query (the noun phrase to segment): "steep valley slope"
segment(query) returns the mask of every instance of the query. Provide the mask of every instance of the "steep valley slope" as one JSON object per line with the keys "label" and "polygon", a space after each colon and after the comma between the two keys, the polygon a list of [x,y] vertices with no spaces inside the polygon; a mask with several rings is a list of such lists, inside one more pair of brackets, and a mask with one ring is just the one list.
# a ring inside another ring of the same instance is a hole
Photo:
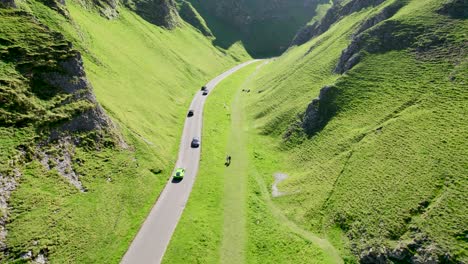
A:
{"label": "steep valley slope", "polygon": [[[164,260],[168,263],[329,263],[468,263],[468,215],[466,211],[468,178],[467,144],[468,116],[468,13],[467,0],[277,0],[273,1],[125,0],[0,0],[0,263],[118,263],[167,181],[173,167],[187,108],[194,93],[208,80],[234,65],[254,57],[279,56],[248,67],[223,83],[208,100],[200,175]],[[238,157],[233,156],[233,168],[243,172],[239,177],[217,162],[225,157],[228,145],[236,148],[247,164],[237,165]],[[277,187],[282,195],[271,197],[271,186],[278,171],[288,175]],[[246,234],[237,234],[228,221],[237,223]],[[238,245],[238,255],[230,256],[229,245]],[[225,213],[229,210],[241,210],[243,214]],[[235,184],[247,185],[242,193]]]}
{"label": "steep valley slope", "polygon": [[1,204],[0,235],[1,262],[49,261],[53,263],[115,263],[119,261],[170,175],[175,158],[186,109],[194,92],[213,76],[249,57],[240,45],[233,45],[228,51],[214,47],[210,40],[180,18],[174,3],[159,3],[170,11],[156,18],[140,15],[133,9],[114,2],[34,1],[2,1],[0,8],[0,197]]}
{"label": "steep valley slope", "polygon": [[253,0],[240,0],[236,1],[222,0],[183,0],[182,3],[190,3],[203,17],[211,29],[212,34],[216,37],[215,44],[227,48],[237,41],[241,40],[245,48],[252,56],[259,57],[269,57],[279,55],[287,49],[298,29],[304,26],[324,13],[325,10],[331,6],[332,1],[328,0]]}
{"label": "steep valley slope", "polygon": [[[292,194],[273,199],[287,217],[307,229],[335,240],[338,232],[347,249],[342,252],[345,259],[362,263],[466,263],[468,256],[466,196],[467,180],[467,113],[468,39],[467,2],[458,0],[450,1],[431,0],[425,1],[350,1],[341,2],[330,9],[321,22],[306,27],[296,36],[293,47],[280,57],[267,64],[257,76],[247,111],[261,138],[273,138],[273,143],[259,144],[255,152],[257,166],[264,171],[263,180],[268,183],[273,181],[272,172],[283,171],[291,176],[280,184],[281,191]],[[276,156],[284,161],[282,165],[262,165]],[[260,147],[274,144],[274,150],[261,152]]]}
{"label": "steep valley slope", "polygon": [[[206,106],[212,111],[206,117],[204,149],[201,170],[184,214],[169,246],[164,263],[428,263],[466,263],[468,246],[466,237],[468,220],[466,209],[467,198],[467,103],[468,49],[466,1],[456,0],[406,0],[349,0],[336,2],[321,19],[307,25],[297,33],[292,45],[283,55],[256,65],[222,83]],[[233,154],[233,164],[225,168],[219,162],[227,153]],[[287,175],[278,183],[277,174]]]}

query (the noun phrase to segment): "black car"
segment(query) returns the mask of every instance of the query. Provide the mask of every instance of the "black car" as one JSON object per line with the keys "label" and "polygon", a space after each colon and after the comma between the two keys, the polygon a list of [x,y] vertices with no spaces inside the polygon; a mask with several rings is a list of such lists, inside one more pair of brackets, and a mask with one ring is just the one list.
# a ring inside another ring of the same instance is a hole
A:
{"label": "black car", "polygon": [[188,117],[192,117],[194,114],[194,110],[189,110],[187,115]]}
{"label": "black car", "polygon": [[200,145],[200,139],[198,137],[194,137],[192,140],[191,145],[192,148],[198,148]]}
{"label": "black car", "polygon": [[208,95],[209,90],[208,92],[208,90],[204,90],[202,94],[204,96]]}
{"label": "black car", "polygon": [[207,86],[202,86],[201,91],[203,91],[207,90]]}

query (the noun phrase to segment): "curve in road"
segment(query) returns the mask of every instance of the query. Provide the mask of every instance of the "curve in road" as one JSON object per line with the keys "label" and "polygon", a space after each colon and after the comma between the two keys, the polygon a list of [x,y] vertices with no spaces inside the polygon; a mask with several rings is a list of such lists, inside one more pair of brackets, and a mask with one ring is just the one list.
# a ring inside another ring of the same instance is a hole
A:
{"label": "curve in road", "polygon": [[[191,104],[190,109],[194,111],[195,115],[186,119],[181,140],[178,159],[176,163],[176,168],[185,168],[186,172],[183,180],[179,182],[173,181],[171,177],[156,203],[121,261],[122,264],[147,264],[160,263],[187,202],[198,172],[200,157],[200,148],[191,148],[191,141],[193,137],[197,137],[201,138],[202,128],[202,116],[204,104],[207,96],[203,96],[201,92],[197,92]],[[244,67],[259,60],[252,60],[239,65],[227,71],[210,81],[206,86],[210,92],[225,78]]]}

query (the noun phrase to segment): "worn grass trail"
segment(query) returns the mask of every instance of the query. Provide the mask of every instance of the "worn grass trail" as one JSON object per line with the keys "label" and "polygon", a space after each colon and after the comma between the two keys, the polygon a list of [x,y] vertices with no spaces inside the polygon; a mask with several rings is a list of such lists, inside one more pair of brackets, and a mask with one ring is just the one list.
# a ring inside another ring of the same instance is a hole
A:
{"label": "worn grass trail", "polygon": [[224,190],[225,195],[224,200],[224,212],[223,235],[221,250],[221,263],[243,263],[245,258],[246,223],[246,195],[247,173],[248,160],[245,146],[246,142],[245,134],[241,131],[243,123],[243,114],[239,104],[239,99],[240,93],[238,90],[236,96],[232,104],[231,125],[231,130],[229,138],[229,142],[227,148],[227,154],[233,158],[230,166],[226,167],[224,174],[225,179]]}
{"label": "worn grass trail", "polygon": [[247,234],[246,225],[246,214],[248,174],[248,162],[247,137],[244,113],[241,97],[246,94],[243,90],[247,90],[251,81],[259,69],[264,64],[260,64],[256,69],[242,84],[237,90],[231,105],[231,122],[229,139],[227,147],[227,155],[233,157],[232,163],[226,167],[224,174],[224,191],[225,195],[224,200],[224,212],[223,235],[221,250],[221,263],[241,263],[245,262],[245,247]]}
{"label": "worn grass trail", "polygon": [[[204,115],[202,150],[202,155],[199,172],[189,200],[166,253],[163,263],[225,263],[244,262],[246,233],[245,222],[245,197],[247,193],[245,181],[238,176],[246,177],[246,161],[241,161],[242,154],[237,153],[235,148],[231,147],[235,134],[231,133],[231,120],[231,108],[237,91],[256,68],[256,64],[252,64],[240,70],[222,82],[212,93],[205,106]],[[227,152],[234,158],[232,164],[228,169],[223,165]],[[243,202],[236,201],[244,198]],[[235,231],[227,230],[231,228]]]}
{"label": "worn grass trail", "polygon": [[[246,79],[240,87],[238,87],[231,105],[231,121],[229,141],[226,148],[227,154],[233,157],[231,165],[227,167],[224,172],[224,215],[223,234],[221,250],[221,263],[246,263],[246,248],[249,231],[246,224],[248,218],[247,205],[249,176],[253,177],[258,182],[258,186],[263,187],[267,186],[260,175],[256,170],[253,174],[249,162],[249,127],[245,115],[245,101],[243,97],[249,95],[243,90],[249,90],[249,87],[256,74],[265,63],[258,65],[256,70],[250,75]],[[330,242],[299,226],[287,218],[274,204],[269,193],[267,188],[261,188],[262,196],[266,204],[272,215],[287,231],[295,234],[315,245],[324,252],[324,262],[329,263],[344,263],[339,253]],[[253,137],[259,136],[252,133]]]}
{"label": "worn grass trail", "polygon": [[[317,246],[325,252],[327,258],[327,262],[339,264],[344,263],[344,262],[338,250],[326,239],[322,238],[318,236],[312,232],[305,229],[301,227],[286,217],[281,211],[273,202],[271,198],[270,194],[266,188],[262,188],[262,194],[269,208],[274,216],[284,225],[291,231],[296,234],[309,241]],[[266,185],[260,175],[256,174],[255,177],[257,181],[260,186],[266,186]]]}

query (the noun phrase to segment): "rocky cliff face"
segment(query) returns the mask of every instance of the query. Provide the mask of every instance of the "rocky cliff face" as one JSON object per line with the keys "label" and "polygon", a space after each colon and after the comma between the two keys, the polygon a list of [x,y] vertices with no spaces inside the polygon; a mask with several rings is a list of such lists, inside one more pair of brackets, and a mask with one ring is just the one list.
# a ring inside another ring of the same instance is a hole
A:
{"label": "rocky cliff face", "polygon": [[118,17],[119,13],[118,12],[118,7],[119,1],[117,0],[93,0],[93,4],[98,8],[102,16],[106,17],[108,19],[113,19],[117,17]]}
{"label": "rocky cliff face", "polygon": [[468,1],[464,0],[451,0],[447,2],[446,3],[443,7],[438,10],[438,13],[445,15],[448,15],[454,18],[463,19],[467,19],[468,17]]}
{"label": "rocky cliff face", "polygon": [[[294,133],[298,131],[302,131],[310,137],[322,130],[338,110],[334,102],[337,91],[333,86],[327,86],[322,88],[318,97],[312,100],[304,113],[300,115],[298,123],[291,126],[285,134],[285,138],[289,138]],[[300,45],[321,34],[329,29],[331,25],[348,15],[370,6],[375,6],[381,4],[385,0],[371,0],[361,1],[353,0],[344,5],[338,3],[328,11],[325,17],[319,22],[304,28],[298,33],[293,41],[292,45]],[[353,35],[353,40],[347,49],[343,51],[342,55],[334,72],[343,73],[351,68],[358,63],[361,57],[360,53],[362,46],[365,41],[363,41],[363,32],[394,15],[404,4],[401,2],[397,2],[385,8],[378,14],[363,22],[358,29]],[[392,41],[390,42],[399,42],[399,40]]]}
{"label": "rocky cliff face", "polygon": [[68,10],[66,6],[65,0],[38,0],[42,3],[47,6],[56,11],[62,15],[68,18],[69,18],[69,14]]}
{"label": "rocky cliff face", "polygon": [[[409,25],[398,21],[386,20],[395,14],[403,5],[401,2],[397,2],[384,9],[377,15],[364,22],[353,37],[351,42],[347,48],[343,51],[335,70],[336,73],[344,73],[356,65],[366,53],[376,53],[407,49],[420,54],[433,51],[433,50],[448,49],[455,44],[456,40],[449,32],[450,26],[442,23],[437,30],[424,24],[416,25]],[[444,7],[450,6],[459,0],[448,2]],[[457,10],[455,14],[459,14]]]}
{"label": "rocky cliff face", "polygon": [[372,6],[376,6],[384,2],[386,0],[352,0],[345,4],[337,3],[331,8],[328,11],[322,20],[311,25],[305,26],[296,34],[290,46],[301,45],[307,42],[313,38],[323,33],[328,30],[331,26],[342,18],[348,15],[361,10],[368,7]]}
{"label": "rocky cliff face", "polygon": [[13,0],[0,0],[0,8],[16,8],[16,2]]}
{"label": "rocky cliff face", "polygon": [[[90,136],[97,146],[105,141],[118,145],[125,146],[125,144],[114,128],[113,124],[96,100],[91,85],[86,77],[81,56],[61,34],[53,32],[28,13],[23,11],[10,10],[1,12],[0,23],[5,26],[12,21],[20,23],[7,27],[0,27],[0,62],[8,74],[0,70],[0,127],[13,129],[34,128],[37,136],[29,142],[17,146],[18,154],[8,162],[8,169],[2,168],[0,175],[0,254],[8,251],[8,247],[5,243],[6,232],[5,227],[8,215],[8,200],[22,174],[18,168],[23,164],[36,160],[40,161],[48,171],[56,168],[59,174],[81,191],[86,190],[82,185],[78,174],[73,169],[75,147],[84,144],[83,139]],[[53,146],[61,152],[51,155],[45,150]],[[28,38],[24,37],[23,30],[28,30]],[[45,255],[29,256],[42,259]]]}
{"label": "rocky cliff face", "polygon": [[78,132],[101,131],[104,133],[110,132],[108,130],[114,127],[114,125],[104,112],[102,108],[98,103],[92,90],[91,86],[86,77],[80,53],[75,53],[75,56],[63,61],[58,62],[59,72],[51,72],[43,74],[39,76],[45,83],[70,96],[68,100],[64,102],[64,105],[76,103],[81,101],[88,105],[88,107],[81,109],[78,113],[74,113],[71,117],[59,123],[53,128],[50,139],[55,140],[60,138],[62,134],[74,133]]}
{"label": "rocky cliff face", "polygon": [[[375,26],[381,22],[388,19],[394,15],[398,10],[404,6],[403,2],[398,1],[386,7],[380,12],[376,15],[365,21],[361,24],[359,28],[356,32],[352,37],[352,41],[348,48],[343,51],[337,66],[336,65],[335,72],[341,74],[345,72],[350,69],[358,63],[361,58],[360,50],[365,45],[364,42],[367,42],[366,37],[363,32]],[[394,40],[393,36],[387,34],[386,38],[390,40],[383,45],[390,45],[386,48],[391,50],[391,46],[397,48],[399,44],[399,40]],[[370,47],[367,48],[378,50],[374,45],[375,44],[370,45],[366,44]],[[401,44],[403,44],[402,49],[405,45],[406,41],[402,40]]]}
{"label": "rocky cliff face", "polygon": [[174,0],[137,0],[133,1],[129,0],[125,2],[125,5],[133,10],[143,18],[149,22],[158,26],[164,27],[168,29],[172,29],[176,27],[180,22],[180,18],[177,9],[176,4]]}
{"label": "rocky cliff face", "polygon": [[332,86],[327,86],[322,88],[320,92],[319,97],[315,99],[310,103],[305,112],[302,119],[301,126],[307,135],[311,136],[320,131],[325,126],[332,116],[334,116],[337,110],[337,108],[333,101],[336,95],[336,89]]}
{"label": "rocky cliff face", "polygon": [[[45,129],[53,127],[56,131],[77,132],[96,130],[104,130],[109,127],[111,123],[104,113],[94,97],[91,86],[86,78],[80,53],[73,49],[70,43],[64,40],[62,35],[51,31],[25,12],[17,11],[9,14],[40,28],[39,33],[30,39],[19,39],[21,34],[8,30],[1,30],[0,60],[14,66],[17,75],[15,79],[0,79],[2,86],[0,92],[3,101],[2,108],[4,110],[0,116],[0,126],[26,126],[30,124],[36,124]],[[34,37],[48,39],[43,43],[35,41]],[[45,111],[50,113],[44,115]],[[44,102],[40,104],[35,102]]]}
{"label": "rocky cliff face", "polygon": [[179,13],[182,19],[184,20],[199,30],[203,35],[211,37],[213,36],[213,34],[207,25],[206,22],[198,12],[192,5],[192,4],[186,1],[182,1],[179,8]]}
{"label": "rocky cliff face", "polygon": [[305,111],[305,112],[298,114],[297,118],[298,120],[289,126],[283,137],[286,141],[293,140],[294,136],[304,134],[309,138],[314,136],[324,128],[333,116],[335,116],[338,110],[338,107],[335,101],[339,91],[333,86],[326,86],[321,89],[318,97],[312,100]]}

